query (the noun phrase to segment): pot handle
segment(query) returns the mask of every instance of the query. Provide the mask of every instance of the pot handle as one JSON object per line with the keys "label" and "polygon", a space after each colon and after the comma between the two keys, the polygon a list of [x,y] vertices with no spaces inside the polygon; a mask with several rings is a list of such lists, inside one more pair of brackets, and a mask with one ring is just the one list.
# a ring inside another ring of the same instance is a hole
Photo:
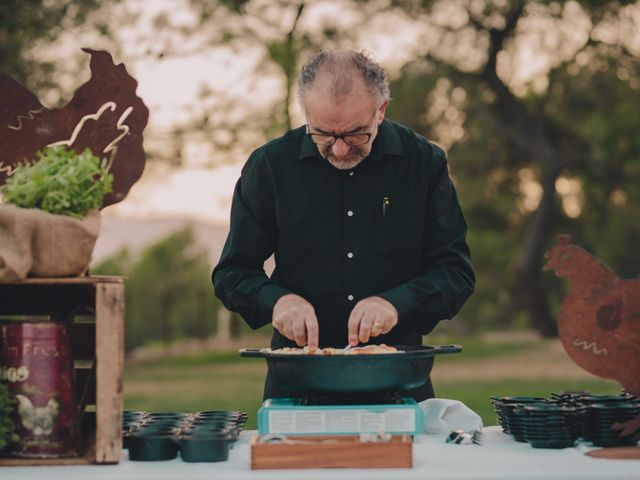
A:
{"label": "pot handle", "polygon": [[240,356],[247,357],[260,358],[264,358],[267,356],[266,352],[259,350],[261,349],[255,348],[245,348],[243,349],[239,349]]}
{"label": "pot handle", "polygon": [[462,351],[462,346],[460,345],[454,344],[450,344],[448,345],[438,345],[432,346],[434,355],[435,354],[439,354],[458,353]]}

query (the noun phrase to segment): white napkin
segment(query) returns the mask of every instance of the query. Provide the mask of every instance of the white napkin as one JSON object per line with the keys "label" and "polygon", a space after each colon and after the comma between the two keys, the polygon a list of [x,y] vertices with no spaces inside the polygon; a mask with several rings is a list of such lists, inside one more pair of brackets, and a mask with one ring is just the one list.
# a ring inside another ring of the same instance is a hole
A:
{"label": "white napkin", "polygon": [[460,401],[440,398],[432,398],[418,403],[425,416],[425,433],[449,433],[452,431],[461,429],[467,432],[482,428],[483,424],[480,416]]}

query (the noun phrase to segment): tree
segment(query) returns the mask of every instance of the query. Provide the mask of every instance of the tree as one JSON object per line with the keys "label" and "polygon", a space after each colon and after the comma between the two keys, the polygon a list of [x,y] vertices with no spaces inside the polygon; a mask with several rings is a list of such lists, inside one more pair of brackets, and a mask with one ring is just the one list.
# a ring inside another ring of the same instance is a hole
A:
{"label": "tree", "polygon": [[[143,53],[159,59],[216,49],[227,52],[231,62],[250,57],[254,65],[246,91],[237,96],[212,84],[203,85],[192,117],[169,134],[170,145],[156,156],[181,165],[185,143],[211,142],[225,160],[235,153],[246,156],[247,150],[296,123],[292,109],[295,74],[306,54],[321,47],[366,47],[360,35],[377,35],[377,26],[396,15],[422,27],[411,48],[397,54],[411,59],[394,77],[390,115],[448,148],[453,172],[470,226],[472,253],[479,279],[477,291],[461,314],[492,320],[498,325],[528,322],[545,335],[555,334],[554,307],[562,293],[561,282],[542,272],[543,254],[557,232],[567,232],[624,276],[637,276],[640,261],[629,246],[640,240],[639,173],[640,140],[637,131],[640,81],[637,40],[640,7],[635,1],[465,0],[381,0],[377,2],[305,0],[294,2],[259,0],[183,0],[191,7],[189,21],[180,20],[167,9],[155,16],[153,37],[137,42]],[[66,88],[52,74],[60,68],[44,65],[42,45],[80,24],[99,25],[116,2],[45,0],[8,1],[0,3],[0,67],[32,88]],[[263,104],[255,91],[265,84],[277,94]],[[176,333],[173,323],[165,323],[167,337]],[[98,31],[111,32],[108,21]]]}
{"label": "tree", "polygon": [[[3,0],[0,4],[0,71],[16,79],[54,107],[70,94],[70,89],[78,86],[69,81],[75,78],[86,60],[86,56],[75,46],[71,54],[67,51],[63,54],[50,48],[55,42],[71,35],[91,41],[93,46],[101,45],[106,46],[113,53],[117,53],[117,44],[113,42],[111,24],[114,20],[114,6],[120,4],[120,0]],[[125,23],[126,15],[118,16],[119,23]],[[64,62],[60,61],[62,55]]]}
{"label": "tree", "polygon": [[[422,33],[416,37],[413,52],[400,52],[412,58],[394,80],[389,114],[449,148],[453,172],[471,225],[470,239],[479,276],[478,291],[466,309],[499,323],[530,323],[544,335],[555,335],[554,305],[561,292],[558,281],[542,271],[544,253],[556,231],[572,232],[576,240],[631,272],[637,271],[637,262],[630,261],[621,241],[611,241],[618,238],[635,239],[639,235],[632,225],[635,171],[632,165],[638,151],[630,136],[636,114],[623,111],[621,97],[635,98],[637,90],[637,54],[633,41],[639,6],[632,1],[555,1],[537,0],[445,2],[441,1],[393,0],[374,2],[353,1],[333,2],[345,15],[360,19],[358,33],[374,30],[380,19],[397,15],[422,26]],[[304,52],[322,47],[353,46],[357,35],[338,21],[327,21],[311,14],[329,2],[308,0],[292,2],[190,0],[197,20],[188,25],[172,25],[187,37],[194,32],[208,32],[196,44],[188,43],[187,51],[222,46],[238,53],[258,52],[255,75],[262,83],[266,75],[280,76],[282,88],[267,116],[247,112],[229,124],[229,110],[214,106],[198,120],[180,128],[181,135],[197,128],[211,135],[221,130],[233,132],[222,136],[228,144],[243,149],[262,140],[257,138],[289,127],[294,73]],[[181,43],[158,43],[157,56],[181,55]],[[603,236],[597,221],[604,221],[617,231]],[[605,161],[605,152],[618,151],[615,162]],[[164,14],[157,24],[171,25],[170,17]],[[602,86],[594,96],[592,80]],[[613,150],[617,138],[627,138]],[[250,140],[246,132],[259,133]]]}
{"label": "tree", "polygon": [[[425,26],[418,59],[406,65],[393,90],[397,100],[389,112],[448,146],[472,227],[471,240],[481,246],[482,257],[475,256],[482,281],[498,280],[485,287],[484,300],[489,300],[490,290],[512,279],[513,289],[497,299],[505,316],[522,309],[528,313],[529,321],[542,335],[555,335],[556,327],[550,302],[555,281],[542,273],[544,252],[556,231],[572,231],[578,240],[599,247],[603,257],[631,259],[598,239],[605,237],[638,239],[638,229],[630,216],[638,213],[631,200],[637,198],[639,145],[632,134],[639,115],[629,107],[638,96],[638,52],[633,42],[640,11],[636,2],[616,1],[523,1],[445,2],[390,1],[387,8],[400,9]],[[526,54],[543,65],[526,80],[518,76],[527,63],[522,57]],[[638,260],[617,266],[637,275]],[[509,265],[513,278],[499,271]],[[602,223],[613,228],[603,237]]]}
{"label": "tree", "polygon": [[179,338],[206,338],[214,332],[219,304],[211,292],[210,273],[210,263],[205,251],[196,245],[192,229],[187,228],[170,235],[145,249],[137,260],[132,261],[129,253],[125,250],[106,260],[94,268],[92,273],[128,275],[125,281],[126,295],[126,350],[130,351],[136,347],[158,341],[167,346]]}
{"label": "tree", "polygon": [[[189,15],[176,19],[171,7],[158,12],[153,21],[155,28],[153,35],[138,41],[141,54],[156,58],[160,61],[207,52],[218,52],[232,70],[240,64],[251,66],[241,80],[247,86],[239,93],[236,86],[222,88],[223,78],[213,78],[200,86],[198,98],[190,108],[194,114],[167,132],[164,149],[154,151],[154,155],[176,165],[185,164],[185,145],[196,143],[211,149],[210,159],[220,158],[223,163],[231,156],[246,157],[247,150],[264,142],[266,138],[281,134],[295,125],[295,87],[298,70],[307,55],[320,49],[354,41],[349,29],[339,25],[346,20],[323,10],[336,6],[336,2],[324,0],[300,0],[293,2],[282,0],[187,0]],[[340,8],[355,11],[354,4],[340,1]],[[355,24],[365,15],[361,12],[350,24]]]}

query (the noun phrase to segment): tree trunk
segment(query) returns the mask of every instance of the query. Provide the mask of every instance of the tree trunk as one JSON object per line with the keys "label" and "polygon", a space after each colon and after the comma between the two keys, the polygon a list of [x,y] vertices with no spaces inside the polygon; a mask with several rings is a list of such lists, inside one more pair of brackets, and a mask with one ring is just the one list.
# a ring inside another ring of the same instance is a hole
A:
{"label": "tree trunk", "polygon": [[556,161],[557,156],[548,148],[539,153],[545,157],[548,168],[544,171],[542,180],[543,196],[530,224],[523,242],[523,251],[520,259],[516,266],[516,297],[528,313],[531,325],[544,337],[557,337],[557,327],[556,320],[552,317],[548,299],[548,280],[543,274],[542,270],[544,263],[545,241],[548,237],[551,229],[553,214],[556,202],[555,197],[555,184],[560,172],[560,162]]}

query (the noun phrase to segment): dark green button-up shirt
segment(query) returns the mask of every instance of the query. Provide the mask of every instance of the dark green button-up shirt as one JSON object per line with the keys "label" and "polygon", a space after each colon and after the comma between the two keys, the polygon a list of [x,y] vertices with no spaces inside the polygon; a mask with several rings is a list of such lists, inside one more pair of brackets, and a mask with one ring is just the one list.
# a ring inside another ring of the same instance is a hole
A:
{"label": "dark green button-up shirt", "polygon": [[[280,297],[288,293],[299,294],[313,305],[318,319],[320,346],[343,346],[347,344],[347,323],[351,310],[359,300],[376,295],[384,298],[395,306],[399,314],[399,323],[393,330],[375,341],[398,344],[415,344],[442,319],[449,319],[458,311],[471,293],[475,281],[465,237],[467,228],[447,167],[445,154],[441,149],[402,125],[386,120],[381,125],[369,156],[351,170],[338,170],[322,157],[301,126],[253,151],[244,167],[233,196],[230,231],[219,262],[212,275],[216,293],[228,309],[239,312],[251,327],[258,328],[271,323],[273,306]],[[263,263],[274,252],[276,268],[270,278],[264,272]],[[272,346],[294,345],[275,331]]]}

